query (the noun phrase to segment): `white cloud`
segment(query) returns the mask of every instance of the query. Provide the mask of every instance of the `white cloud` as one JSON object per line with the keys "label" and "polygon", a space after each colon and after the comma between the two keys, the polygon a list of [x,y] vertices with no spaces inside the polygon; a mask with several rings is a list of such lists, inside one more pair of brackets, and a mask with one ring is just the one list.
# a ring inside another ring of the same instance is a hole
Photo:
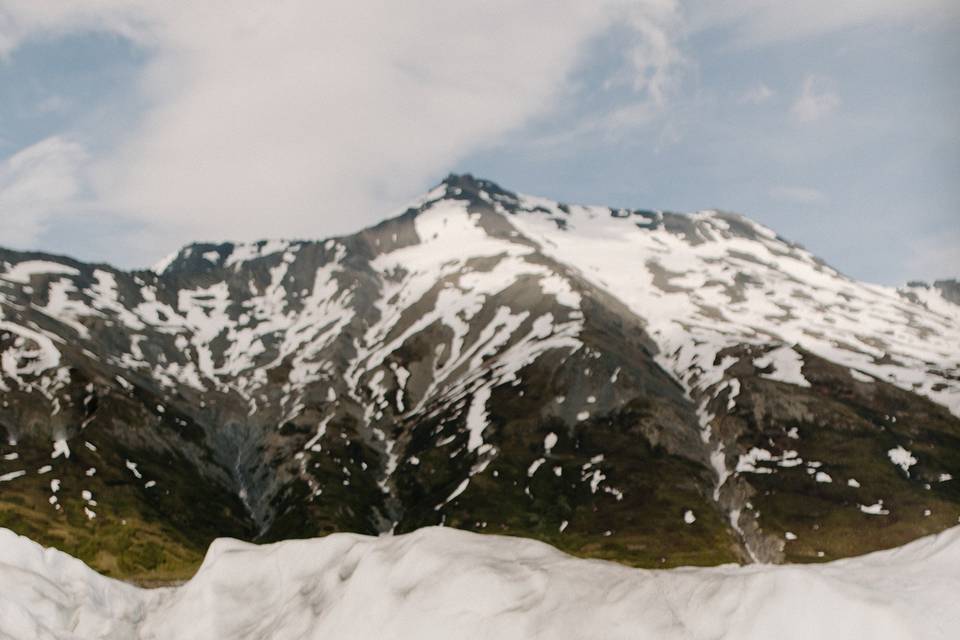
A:
{"label": "white cloud", "polygon": [[25,40],[38,36],[54,36],[77,30],[94,30],[110,32],[141,41],[148,40],[148,31],[144,7],[137,8],[136,0],[88,0],[81,2],[70,0],[4,0],[0,8],[0,57],[6,57]]}
{"label": "white cloud", "polygon": [[791,108],[791,114],[798,122],[807,123],[817,121],[830,114],[838,108],[841,102],[839,96],[823,87],[826,82],[822,77],[808,75],[803,82],[801,93]]}
{"label": "white cloud", "polygon": [[769,101],[776,93],[763,82],[744,91],[737,100],[741,103],[752,104],[759,104]]}
{"label": "white cloud", "polygon": [[822,203],[827,199],[824,193],[816,189],[807,187],[797,186],[777,186],[769,189],[769,195],[775,199],[783,201],[801,204],[811,204]]}
{"label": "white cloud", "polygon": [[182,239],[253,239],[267,236],[314,237],[349,231],[379,218],[450,168],[461,156],[498,141],[533,118],[549,112],[563,100],[568,79],[591,42],[613,26],[627,26],[637,36],[634,46],[624,53],[632,69],[633,89],[660,105],[669,85],[669,70],[678,54],[670,36],[677,10],[674,0],[549,1],[461,3],[433,0],[414,3],[289,1],[278,3],[218,0],[148,3],[125,0],[92,0],[83,4],[61,0],[9,0],[0,11],[0,53],[35,35],[96,28],[125,35],[152,52],[140,86],[149,107],[139,126],[123,137],[118,147],[93,159],[93,188],[102,207],[176,230]]}
{"label": "white cloud", "polygon": [[666,103],[668,95],[675,86],[678,80],[676,73],[677,68],[683,66],[686,62],[675,40],[681,26],[681,17],[675,4],[671,2],[660,2],[653,4],[645,11],[631,11],[626,13],[626,23],[636,35],[633,45],[627,53],[626,58],[629,63],[628,72],[632,79],[633,88],[639,93],[645,93],[653,105],[660,107]]}
{"label": "white cloud", "polygon": [[81,189],[80,171],[86,158],[82,149],[77,143],[58,137],[51,137],[19,151],[0,164],[0,236],[4,245],[25,248],[29,248],[55,216],[74,214]]}

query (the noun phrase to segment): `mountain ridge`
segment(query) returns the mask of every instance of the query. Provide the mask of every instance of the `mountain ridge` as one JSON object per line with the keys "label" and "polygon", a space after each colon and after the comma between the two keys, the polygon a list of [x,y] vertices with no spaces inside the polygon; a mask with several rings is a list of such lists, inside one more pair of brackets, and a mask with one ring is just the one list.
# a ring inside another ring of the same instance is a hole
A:
{"label": "mountain ridge", "polygon": [[[472,176],[451,176],[399,215],[355,234],[323,240],[188,244],[156,271],[126,271],[38,254],[0,251],[1,424],[8,444],[0,452],[0,524],[79,554],[105,572],[142,576],[183,571],[217,535],[266,540],[344,532],[408,531],[431,523],[538,537],[572,552],[649,566],[736,561],[813,561],[897,545],[957,522],[960,437],[960,314],[937,286],[895,289],[857,283],[748,217],[718,212],[689,214],[568,205],[514,193]],[[217,514],[197,504],[223,505]],[[137,536],[122,533],[136,522]]]}

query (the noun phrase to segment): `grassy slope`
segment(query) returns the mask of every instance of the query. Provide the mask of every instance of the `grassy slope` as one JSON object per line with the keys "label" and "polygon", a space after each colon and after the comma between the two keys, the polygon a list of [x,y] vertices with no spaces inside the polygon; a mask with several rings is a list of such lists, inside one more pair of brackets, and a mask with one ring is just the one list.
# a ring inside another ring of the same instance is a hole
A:
{"label": "grassy slope", "polygon": [[[814,470],[805,464],[787,469],[768,463],[774,474],[743,474],[757,492],[751,499],[764,532],[784,539],[788,530],[798,538],[784,543],[785,561],[794,562],[824,561],[898,546],[925,535],[936,533],[960,522],[960,481],[939,482],[942,472],[960,479],[960,421],[936,404],[882,382],[863,383],[852,379],[845,369],[805,353],[804,374],[813,386],[807,389],[756,378],[744,380],[737,415],[749,424],[739,443],[744,452],[754,445],[775,451],[795,450],[802,459],[822,463]],[[910,451],[919,461],[906,472],[892,463],[887,453],[900,445]],[[881,499],[888,515],[868,515],[858,505],[872,505]],[[833,482],[816,482],[816,470],[827,473]],[[847,486],[851,477],[860,484],[860,488]],[[789,430],[796,429],[797,439],[785,436]]]}

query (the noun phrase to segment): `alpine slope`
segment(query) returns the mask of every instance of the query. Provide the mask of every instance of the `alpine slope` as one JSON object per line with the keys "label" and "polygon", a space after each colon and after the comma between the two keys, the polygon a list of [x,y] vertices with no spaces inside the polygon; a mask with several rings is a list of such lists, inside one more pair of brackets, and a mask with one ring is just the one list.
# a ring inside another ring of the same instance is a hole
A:
{"label": "alpine slope", "polygon": [[569,553],[645,567],[739,563],[823,562],[898,546],[956,525],[960,516],[960,285],[954,279],[895,288],[854,281],[794,243],[741,215],[711,210],[691,214],[572,205],[518,194],[469,175],[452,175],[397,216],[353,235],[322,240],[190,244],[149,270],[127,271],[46,254],[0,250],[0,525],[75,555],[106,575],[148,582],[181,579],[194,573],[212,540],[224,536],[263,542],[347,532],[361,534],[403,533],[434,525],[540,539]]}

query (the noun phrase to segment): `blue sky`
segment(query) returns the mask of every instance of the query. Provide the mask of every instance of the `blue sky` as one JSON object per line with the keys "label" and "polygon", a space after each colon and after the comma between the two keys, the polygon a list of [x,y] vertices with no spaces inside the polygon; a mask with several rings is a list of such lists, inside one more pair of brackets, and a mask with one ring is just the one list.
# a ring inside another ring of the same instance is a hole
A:
{"label": "blue sky", "polygon": [[268,236],[318,237],[355,231],[390,214],[451,171],[476,173],[512,189],[568,201],[684,211],[713,207],[741,212],[770,226],[854,277],[881,283],[960,276],[960,10],[949,1],[813,0],[798,8],[766,0],[736,0],[726,3],[672,1],[421,3],[412,8],[380,3],[311,3],[292,0],[265,9],[255,2],[164,3],[159,8],[125,0],[104,0],[84,6],[53,0],[0,0],[0,245],[51,251],[128,267],[145,266],[191,240],[250,240]]}

